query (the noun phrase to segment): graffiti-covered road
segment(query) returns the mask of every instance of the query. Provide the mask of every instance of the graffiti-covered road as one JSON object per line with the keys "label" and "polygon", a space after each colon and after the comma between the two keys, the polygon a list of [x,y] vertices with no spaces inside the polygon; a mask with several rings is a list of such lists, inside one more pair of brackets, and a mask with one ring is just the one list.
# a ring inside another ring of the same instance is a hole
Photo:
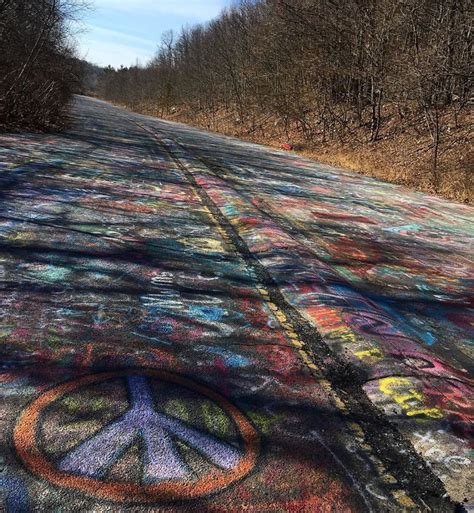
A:
{"label": "graffiti-covered road", "polygon": [[67,131],[57,134],[0,134],[0,508],[10,512],[187,512],[206,513],[462,511],[474,508],[471,456],[472,444],[473,209],[324,166],[293,155],[131,113],[96,100],[77,97]]}

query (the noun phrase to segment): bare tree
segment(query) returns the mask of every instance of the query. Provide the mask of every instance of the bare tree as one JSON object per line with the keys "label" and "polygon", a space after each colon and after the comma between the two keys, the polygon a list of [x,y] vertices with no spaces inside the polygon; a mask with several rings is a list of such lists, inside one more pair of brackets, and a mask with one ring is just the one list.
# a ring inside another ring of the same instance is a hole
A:
{"label": "bare tree", "polygon": [[71,0],[0,0],[0,126],[45,126],[58,120],[69,99],[77,78],[72,46],[68,31],[68,22],[76,17],[84,6],[82,2]]}

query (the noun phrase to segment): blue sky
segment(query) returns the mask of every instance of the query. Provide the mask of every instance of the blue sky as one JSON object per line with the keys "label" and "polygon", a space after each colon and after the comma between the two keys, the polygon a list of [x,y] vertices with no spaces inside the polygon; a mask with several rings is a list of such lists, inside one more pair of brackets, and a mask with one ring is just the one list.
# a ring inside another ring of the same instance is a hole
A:
{"label": "blue sky", "polygon": [[181,27],[209,20],[218,15],[224,7],[231,4],[233,0],[95,0],[92,10],[86,14],[81,25],[79,33],[77,37],[80,56],[94,63],[105,66],[109,64],[115,67],[122,65],[127,66],[136,63],[137,59],[144,65],[153,55],[161,40],[162,33],[171,29],[179,32]]}

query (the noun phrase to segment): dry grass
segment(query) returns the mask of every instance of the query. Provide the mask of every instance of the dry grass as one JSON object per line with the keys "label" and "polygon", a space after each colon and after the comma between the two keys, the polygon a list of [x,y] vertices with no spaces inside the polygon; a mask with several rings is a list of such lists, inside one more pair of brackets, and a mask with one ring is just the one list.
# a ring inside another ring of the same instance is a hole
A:
{"label": "dry grass", "polygon": [[[368,142],[367,128],[354,129],[342,142],[333,140],[325,143],[305,141],[296,131],[290,134],[289,141],[276,120],[266,117],[250,123],[242,123],[232,114],[221,111],[212,115],[181,109],[165,117],[170,120],[178,121],[219,133],[234,136],[278,148],[284,143],[289,142],[294,147],[296,152],[321,162],[357,172],[414,189],[456,201],[470,204],[474,204],[474,130],[474,117],[472,109],[464,111],[459,117],[456,125],[453,115],[447,112],[443,117],[443,131],[436,180],[433,175],[432,166],[431,139],[426,129],[422,115],[412,115],[405,118],[402,123],[396,114],[386,114],[378,142],[372,143]],[[162,113],[145,105],[138,109],[142,113],[158,116]]]}

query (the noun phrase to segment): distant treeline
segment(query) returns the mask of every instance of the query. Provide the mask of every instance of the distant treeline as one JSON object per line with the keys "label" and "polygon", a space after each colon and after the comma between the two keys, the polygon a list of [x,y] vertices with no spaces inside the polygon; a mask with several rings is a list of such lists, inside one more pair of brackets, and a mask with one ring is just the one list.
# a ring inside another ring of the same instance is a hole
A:
{"label": "distant treeline", "polygon": [[100,78],[104,72],[104,68],[81,59],[76,59],[76,72],[79,79],[78,83],[74,91],[74,93],[92,96],[96,95]]}
{"label": "distant treeline", "polygon": [[82,0],[0,0],[0,128],[44,128],[60,121],[73,90],[78,87],[79,80],[77,63],[71,45],[68,29],[68,24],[83,7]]}
{"label": "distant treeline", "polygon": [[109,68],[100,80],[100,94],[107,99],[134,107],[154,103],[164,116],[182,106],[212,115],[223,109],[234,113],[238,123],[257,125],[263,114],[272,117],[287,131],[298,130],[307,140],[344,138],[354,126],[366,126],[368,139],[374,141],[381,135],[384,108],[389,107],[402,120],[415,111],[423,115],[423,123],[433,139],[433,164],[436,168],[439,138],[442,130],[440,112],[451,107],[455,115],[468,104],[472,93],[473,21],[472,0],[249,0],[229,9],[210,23],[185,29],[177,36],[170,33],[165,36],[156,57],[144,67],[115,70]]}

